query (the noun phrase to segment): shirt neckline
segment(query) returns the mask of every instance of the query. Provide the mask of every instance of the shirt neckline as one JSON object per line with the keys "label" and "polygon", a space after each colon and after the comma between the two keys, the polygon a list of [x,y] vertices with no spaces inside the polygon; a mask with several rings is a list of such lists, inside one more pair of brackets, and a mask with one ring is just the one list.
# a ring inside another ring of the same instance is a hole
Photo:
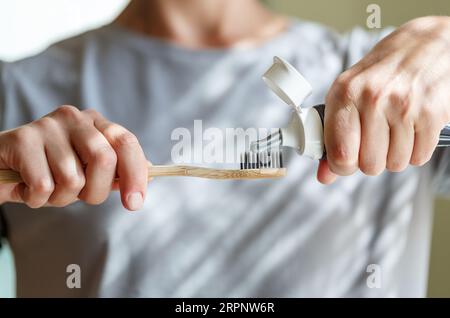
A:
{"label": "shirt neckline", "polygon": [[162,51],[167,55],[171,55],[193,57],[217,57],[233,55],[247,55],[274,47],[278,46],[288,39],[298,24],[298,20],[290,17],[286,28],[275,36],[268,40],[254,46],[248,47],[220,48],[211,48],[193,49],[181,46],[175,43],[158,38],[142,34],[113,23],[107,25],[101,28],[101,31],[113,35],[116,40],[120,37],[120,40],[141,50],[153,54],[158,51]]}

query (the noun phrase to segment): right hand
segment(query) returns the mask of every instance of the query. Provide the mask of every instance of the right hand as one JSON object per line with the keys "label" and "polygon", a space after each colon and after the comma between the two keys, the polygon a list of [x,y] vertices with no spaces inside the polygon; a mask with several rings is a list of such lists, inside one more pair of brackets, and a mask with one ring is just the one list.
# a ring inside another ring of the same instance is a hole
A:
{"label": "right hand", "polygon": [[[120,189],[122,204],[129,210],[137,210],[141,208],[146,194],[148,169],[148,163],[144,153],[136,137],[122,126],[108,121],[94,110],[81,111],[72,106],[61,106],[57,110],[38,120],[11,130],[0,132],[0,169],[11,169],[20,173],[23,183],[17,184],[0,185],[0,204],[6,202],[22,202],[33,208],[47,206],[64,207],[79,199],[89,204],[99,204],[106,200],[114,186]],[[118,184],[115,184],[115,177],[119,178]]]}

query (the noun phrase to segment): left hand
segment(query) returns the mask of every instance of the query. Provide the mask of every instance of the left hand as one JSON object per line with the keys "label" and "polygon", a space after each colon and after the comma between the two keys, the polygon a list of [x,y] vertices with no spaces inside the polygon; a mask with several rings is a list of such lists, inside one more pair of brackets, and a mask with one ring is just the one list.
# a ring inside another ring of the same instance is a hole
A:
{"label": "left hand", "polygon": [[337,176],[345,176],[353,174],[359,169],[367,175],[377,175],[386,170],[397,172],[403,171],[409,164],[419,166],[429,161],[438,143],[440,132],[450,119],[450,17],[426,17],[413,20],[402,26],[375,46],[373,50],[357,64],[339,76],[328,93],[326,101],[325,128],[325,144],[327,151],[327,160],[321,161],[318,172],[318,181],[327,184],[334,182]]}

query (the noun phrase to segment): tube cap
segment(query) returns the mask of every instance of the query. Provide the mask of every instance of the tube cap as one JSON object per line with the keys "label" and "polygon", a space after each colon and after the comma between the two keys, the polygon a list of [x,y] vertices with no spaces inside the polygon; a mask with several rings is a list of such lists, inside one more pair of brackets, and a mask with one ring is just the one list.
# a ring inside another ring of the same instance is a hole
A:
{"label": "tube cap", "polygon": [[300,107],[304,101],[312,92],[312,88],[308,81],[290,64],[280,57],[274,57],[273,65],[270,67],[262,77],[264,81],[272,91],[286,103],[295,108]]}

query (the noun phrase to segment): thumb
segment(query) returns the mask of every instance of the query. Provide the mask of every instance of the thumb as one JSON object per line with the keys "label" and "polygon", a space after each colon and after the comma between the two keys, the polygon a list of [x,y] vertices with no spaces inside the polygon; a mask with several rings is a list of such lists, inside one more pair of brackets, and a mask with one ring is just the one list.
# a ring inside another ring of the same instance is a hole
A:
{"label": "thumb", "polygon": [[334,183],[337,178],[337,175],[332,172],[331,171],[329,167],[328,162],[326,159],[322,159],[319,164],[317,174],[317,178],[320,183],[327,185]]}

